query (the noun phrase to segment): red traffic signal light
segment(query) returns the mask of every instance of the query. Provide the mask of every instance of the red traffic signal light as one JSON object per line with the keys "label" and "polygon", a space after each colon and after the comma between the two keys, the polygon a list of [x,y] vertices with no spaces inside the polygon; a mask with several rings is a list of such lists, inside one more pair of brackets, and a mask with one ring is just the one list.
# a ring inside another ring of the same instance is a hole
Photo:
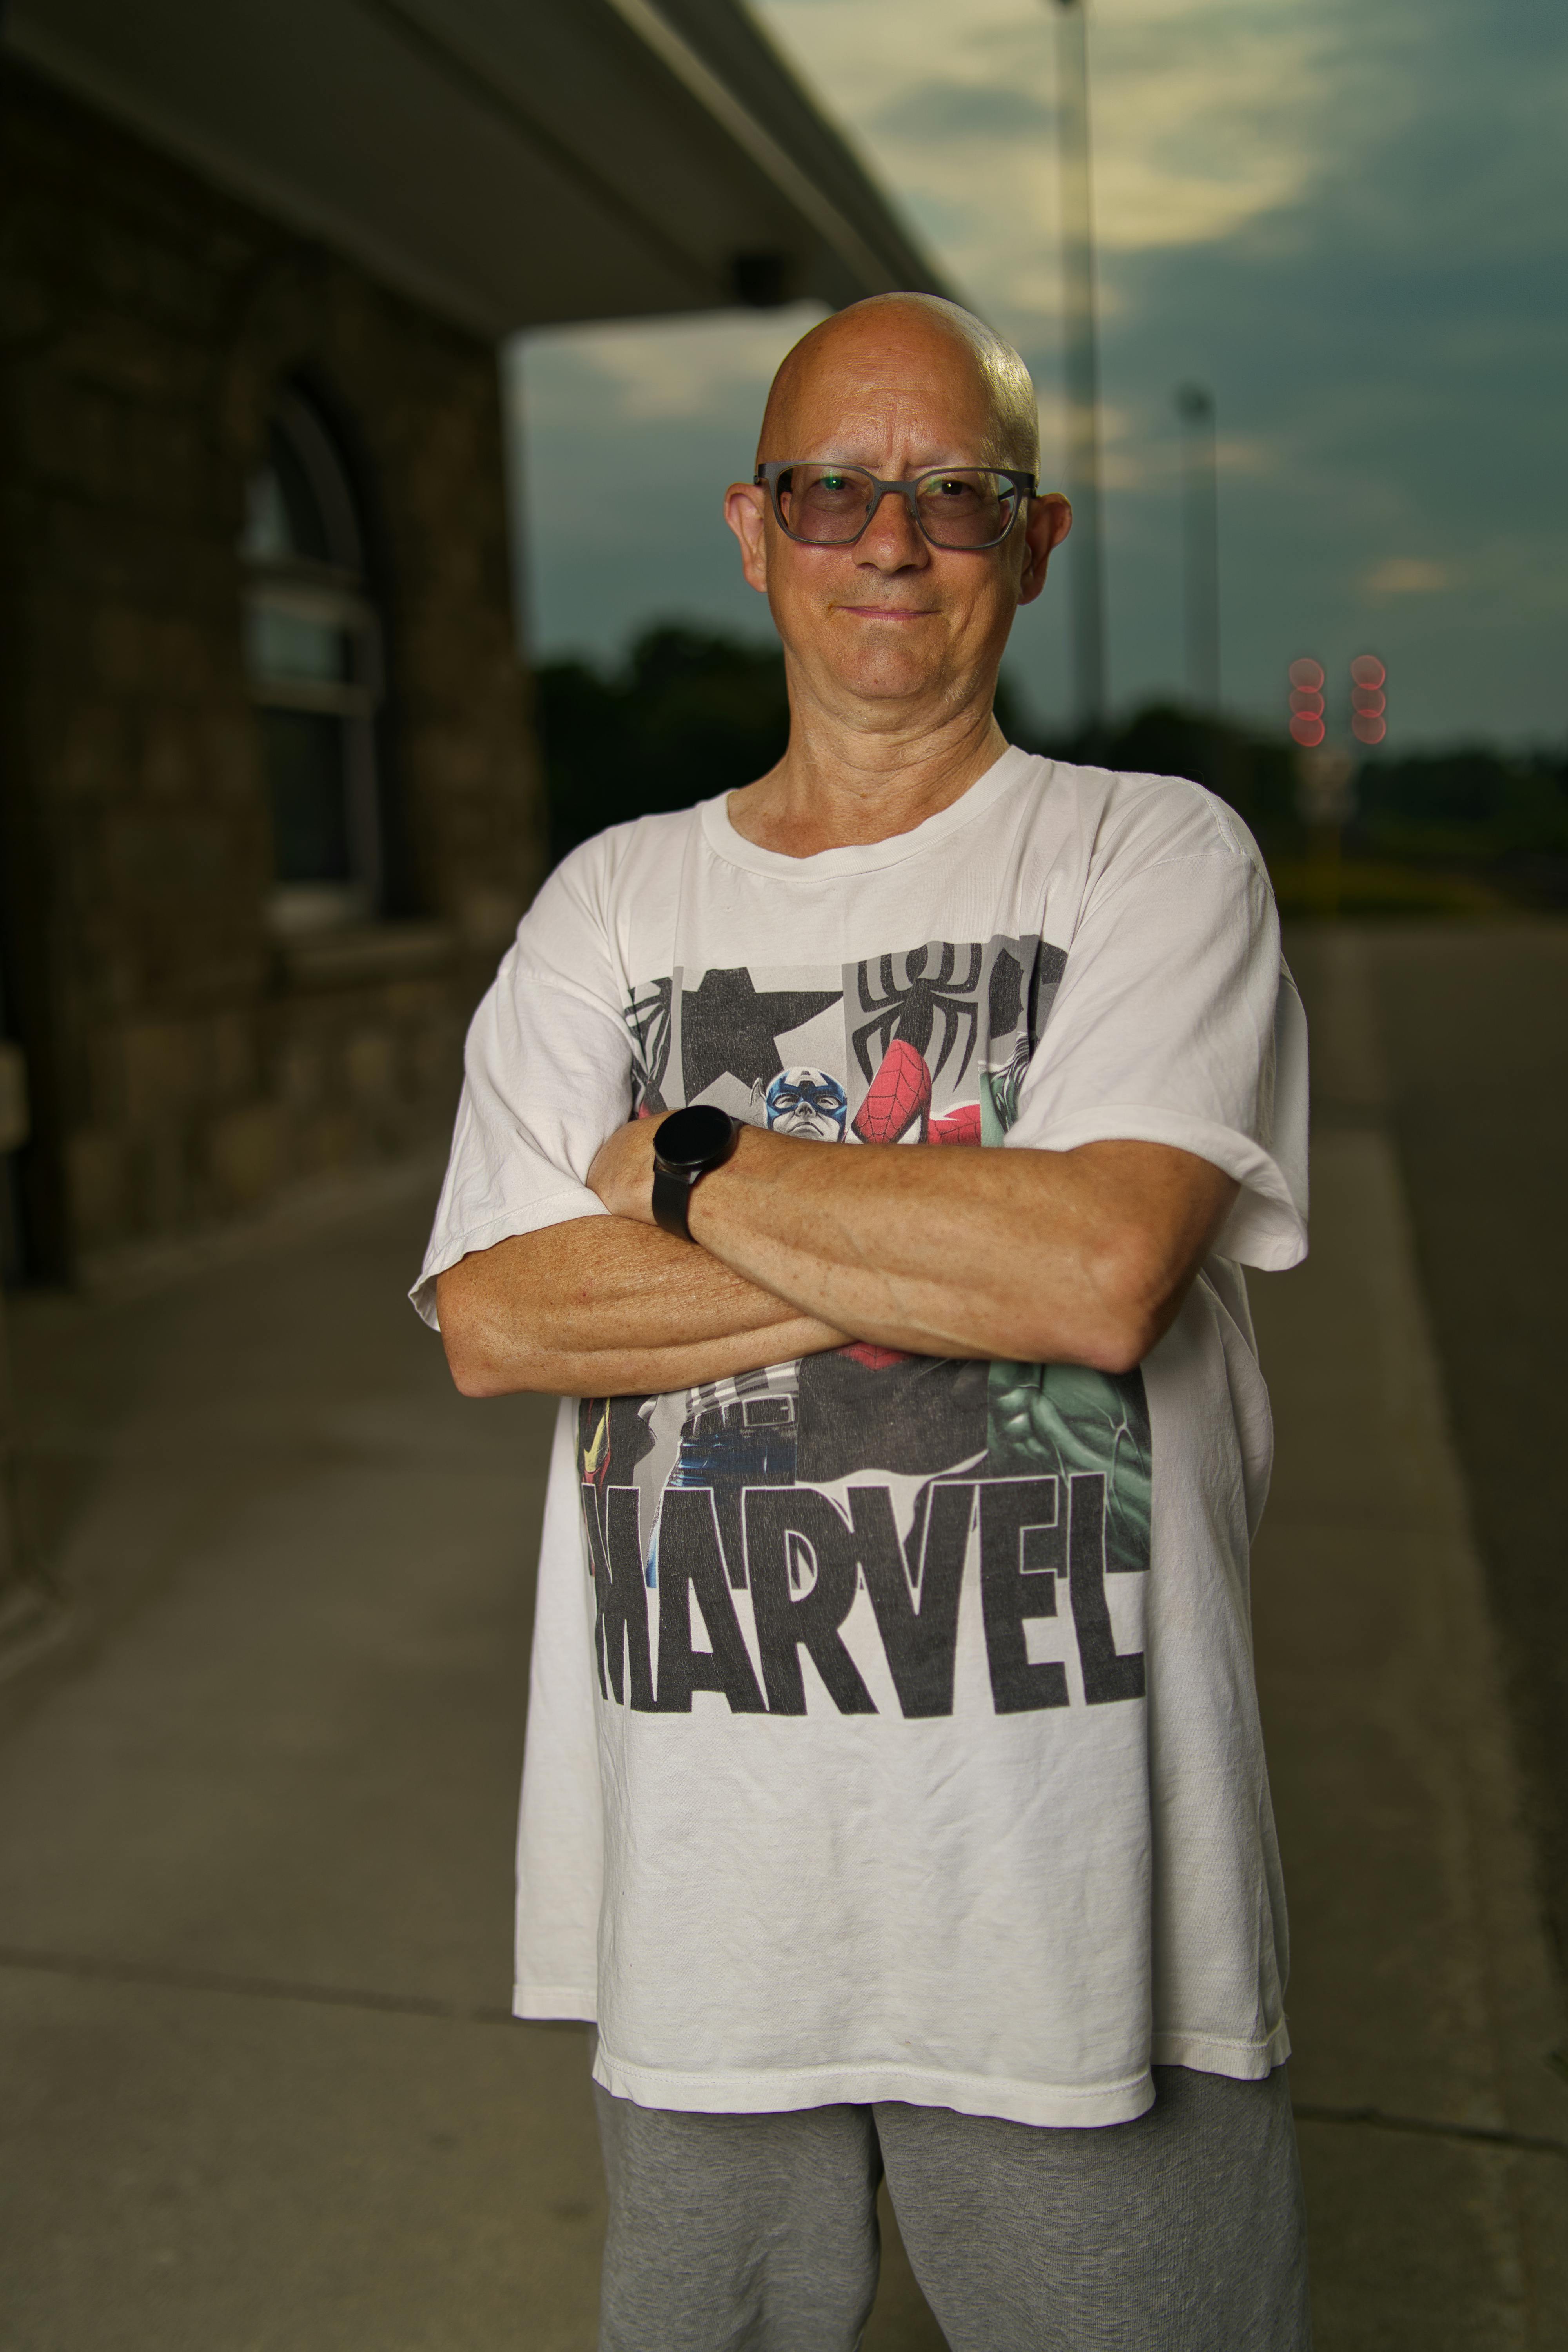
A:
{"label": "red traffic signal light", "polygon": [[1386,698],[1383,690],[1386,680],[1386,667],[1375,656],[1364,655],[1353,658],[1350,664],[1352,716],[1352,730],[1358,740],[1370,746],[1382,742],[1386,735]]}
{"label": "red traffic signal light", "polygon": [[1288,673],[1291,689],[1289,699],[1290,711],[1289,732],[1296,744],[1311,750],[1323,742],[1324,734],[1324,706],[1322,689],[1326,677],[1321,665],[1308,656],[1291,661]]}

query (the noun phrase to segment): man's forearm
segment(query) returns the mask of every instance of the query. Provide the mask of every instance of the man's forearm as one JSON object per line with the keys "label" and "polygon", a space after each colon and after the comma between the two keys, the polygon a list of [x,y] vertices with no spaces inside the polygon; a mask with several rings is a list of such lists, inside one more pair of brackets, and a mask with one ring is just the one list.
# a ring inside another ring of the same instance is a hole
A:
{"label": "man's forearm", "polygon": [[648,1223],[646,1121],[608,1142],[590,1179],[616,1214],[564,1223],[478,1252],[438,1277],[437,1303],[456,1385],[473,1397],[527,1391],[590,1395],[661,1392],[834,1348],[849,1337],[930,1355],[1072,1361],[1119,1370],[1137,1362],[1166,1328],[1237,1193],[1234,1181],[1204,1160],[1168,1147],[1110,1141],[1060,1154],[803,1144],[748,1129],[733,1159],[697,1186],[689,1211],[698,1247]]}
{"label": "man's forearm", "polygon": [[845,1335],[788,1305],[699,1248],[647,1225],[609,1216],[572,1221],[477,1252],[437,1278],[437,1309],[449,1365],[458,1389],[474,1397],[528,1391],[582,1395],[662,1392],[838,1346]]}

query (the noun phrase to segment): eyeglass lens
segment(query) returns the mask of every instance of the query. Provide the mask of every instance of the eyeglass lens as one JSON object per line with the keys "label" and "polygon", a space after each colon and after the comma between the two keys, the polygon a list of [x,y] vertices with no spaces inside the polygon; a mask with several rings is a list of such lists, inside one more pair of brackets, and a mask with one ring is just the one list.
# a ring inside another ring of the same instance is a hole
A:
{"label": "eyeglass lens", "polygon": [[[930,474],[913,486],[921,529],[931,542],[943,548],[973,549],[994,543],[1006,535],[1018,508],[1018,491],[1005,475],[983,468]],[[873,476],[858,467],[810,464],[794,466],[777,478],[776,497],[780,521],[792,536],[816,545],[845,544],[855,541],[866,526],[876,494]]]}

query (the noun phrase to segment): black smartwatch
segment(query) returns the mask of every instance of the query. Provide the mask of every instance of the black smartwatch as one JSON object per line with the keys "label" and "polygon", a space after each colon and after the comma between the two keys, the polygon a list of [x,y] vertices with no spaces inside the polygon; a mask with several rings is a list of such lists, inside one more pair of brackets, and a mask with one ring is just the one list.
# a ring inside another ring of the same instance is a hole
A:
{"label": "black smartwatch", "polygon": [[652,1209],[655,1222],[668,1233],[689,1242],[689,1208],[691,1192],[702,1177],[724,1163],[736,1150],[741,1124],[716,1106],[700,1104],[675,1111],[661,1120],[654,1135],[655,1168],[652,1189]]}

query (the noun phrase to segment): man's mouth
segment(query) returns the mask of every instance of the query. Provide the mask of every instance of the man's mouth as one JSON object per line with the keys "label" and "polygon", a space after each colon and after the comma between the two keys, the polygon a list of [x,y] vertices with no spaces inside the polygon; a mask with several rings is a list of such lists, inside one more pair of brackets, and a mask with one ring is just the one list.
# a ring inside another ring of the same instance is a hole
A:
{"label": "man's mouth", "polygon": [[932,608],[891,607],[875,604],[843,604],[839,609],[855,616],[899,622],[906,622],[933,616]]}

